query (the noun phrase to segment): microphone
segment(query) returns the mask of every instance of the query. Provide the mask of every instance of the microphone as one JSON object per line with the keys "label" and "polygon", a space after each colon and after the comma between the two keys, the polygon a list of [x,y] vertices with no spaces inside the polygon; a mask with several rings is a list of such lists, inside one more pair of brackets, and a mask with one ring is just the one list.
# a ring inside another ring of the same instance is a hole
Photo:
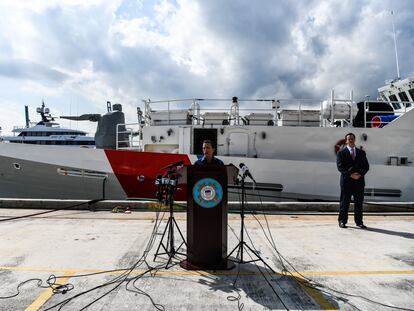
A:
{"label": "microphone", "polygon": [[176,168],[169,170],[166,174],[166,175],[170,175],[176,172]]}
{"label": "microphone", "polygon": [[166,186],[165,205],[168,205],[173,202],[174,198],[174,194],[177,183],[177,180],[176,175],[172,174],[169,174],[168,178],[166,180]]}
{"label": "microphone", "polygon": [[168,165],[160,169],[163,170],[164,170],[179,166],[183,165],[184,164],[184,160],[180,160],[182,161],[179,161],[175,163]]}
{"label": "microphone", "polygon": [[173,187],[177,186],[176,185],[176,180],[177,182],[176,175],[172,175],[170,179],[170,185]]}
{"label": "microphone", "polygon": [[162,175],[157,175],[155,182],[156,187],[157,186],[156,198],[160,203],[162,200],[162,182]]}
{"label": "microphone", "polygon": [[255,185],[256,183],[256,181],[255,180],[249,171],[248,167],[243,163],[240,163],[239,166],[242,171],[242,173],[244,177],[247,176],[254,182]]}

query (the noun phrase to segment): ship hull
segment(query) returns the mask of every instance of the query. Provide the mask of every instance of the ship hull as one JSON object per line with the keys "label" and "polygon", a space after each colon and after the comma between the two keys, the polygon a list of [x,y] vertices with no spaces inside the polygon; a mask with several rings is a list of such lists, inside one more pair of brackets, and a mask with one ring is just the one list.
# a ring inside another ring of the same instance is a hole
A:
{"label": "ship hull", "polygon": [[[156,193],[155,180],[157,175],[163,173],[162,168],[178,161],[190,164],[197,160],[195,155],[96,149],[65,147],[7,144],[3,142],[0,146],[0,197],[7,198],[56,199],[119,199],[154,198]],[[253,201],[274,201],[295,199],[306,200],[339,200],[339,175],[335,162],[268,159],[220,156],[224,163],[237,165],[242,162],[249,167],[257,182],[255,186],[248,180],[248,200]],[[414,190],[413,186],[414,172],[412,167],[402,167],[373,164],[366,178],[366,199],[376,201],[414,201]],[[186,187],[182,184],[176,195],[177,200],[186,200]],[[240,189],[233,185],[230,190],[230,200],[239,198]]]}

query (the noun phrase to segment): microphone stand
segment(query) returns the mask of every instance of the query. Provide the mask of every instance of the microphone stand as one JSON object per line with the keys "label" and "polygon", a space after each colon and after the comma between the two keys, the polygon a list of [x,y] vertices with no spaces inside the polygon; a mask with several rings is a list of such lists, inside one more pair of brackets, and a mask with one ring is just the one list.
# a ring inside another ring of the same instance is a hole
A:
{"label": "microphone stand", "polygon": [[[241,264],[249,263],[259,261],[263,262],[263,263],[271,272],[275,273],[275,271],[261,258],[259,254],[248,245],[244,240],[244,229],[245,207],[245,182],[246,174],[243,174],[241,178],[242,199],[241,200],[241,230],[239,243],[235,246],[233,250],[227,255],[226,259]],[[250,260],[246,261],[243,257],[245,249],[246,248],[257,258]],[[230,259],[231,253],[232,255],[237,248],[237,252],[236,259]],[[240,259],[239,257],[240,254]]]}
{"label": "microphone stand", "polygon": [[[168,185],[166,193],[166,202],[169,206],[169,218],[166,225],[156,252],[154,256],[154,262],[158,256],[163,255],[168,255],[168,260],[165,268],[168,269],[173,257],[175,257],[177,254],[185,256],[186,254],[179,252],[179,250],[184,243],[187,247],[187,244],[181,231],[174,217],[173,207],[174,203],[174,196],[176,189],[176,179],[168,178]],[[174,231],[174,226],[177,230],[182,239],[182,241],[178,248],[175,248]],[[166,243],[164,243],[164,239],[167,232]],[[161,246],[164,252],[160,253]]]}

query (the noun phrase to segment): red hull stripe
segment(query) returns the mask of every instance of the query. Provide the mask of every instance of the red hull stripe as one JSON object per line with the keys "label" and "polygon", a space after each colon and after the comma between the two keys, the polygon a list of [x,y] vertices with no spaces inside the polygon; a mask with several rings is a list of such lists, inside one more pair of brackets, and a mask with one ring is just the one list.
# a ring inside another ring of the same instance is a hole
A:
{"label": "red hull stripe", "polygon": [[[155,181],[156,175],[165,173],[165,171],[161,171],[161,168],[180,161],[184,161],[184,164],[191,164],[189,157],[185,154],[176,154],[145,152],[139,152],[123,150],[104,150],[109,161],[113,171],[128,197],[129,198],[154,198],[156,192]],[[185,188],[177,192],[176,197],[177,200],[185,200]]]}

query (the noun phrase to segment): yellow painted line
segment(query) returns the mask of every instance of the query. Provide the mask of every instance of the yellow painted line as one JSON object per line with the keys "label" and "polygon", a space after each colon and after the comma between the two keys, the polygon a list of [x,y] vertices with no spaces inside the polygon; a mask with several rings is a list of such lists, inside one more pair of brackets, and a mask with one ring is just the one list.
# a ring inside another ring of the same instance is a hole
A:
{"label": "yellow painted line", "polygon": [[0,270],[22,271],[28,271],[49,272],[57,272],[66,273],[64,272],[73,273],[80,273],[78,272],[86,273],[90,273],[106,271],[107,270],[97,269],[67,269],[49,268],[21,267],[1,267],[0,265]]}
{"label": "yellow painted line", "polygon": [[[338,310],[324,297],[322,293],[302,277],[315,275],[318,276],[338,276],[361,275],[414,275],[414,270],[390,270],[386,271],[374,270],[371,271],[318,271],[296,272],[290,274],[274,273],[263,273],[269,275],[282,275],[291,277],[297,281],[304,291],[308,294],[320,305],[321,309],[329,311]],[[70,277],[76,274],[101,273],[109,270],[95,269],[61,269],[39,268],[17,267],[0,267],[0,270],[23,271],[56,272],[63,273],[63,277],[59,277],[59,283],[64,283],[68,281]],[[160,271],[156,271],[155,274],[162,275],[227,275],[254,276],[263,275],[259,272],[254,272],[242,271],[238,272],[234,271],[203,271],[199,270],[191,271],[181,271],[162,270]],[[49,288],[42,293],[25,311],[38,311],[53,295],[53,289]],[[146,271],[146,269],[134,269],[131,274],[140,274]],[[129,269],[127,269],[120,271],[107,272],[113,274],[120,274]]]}
{"label": "yellow painted line", "polygon": [[[48,288],[48,289],[44,291],[41,295],[37,297],[35,301],[26,308],[25,311],[36,311],[40,309],[54,294],[53,292],[53,288]],[[59,277],[58,282],[60,284],[64,284],[75,274],[72,272],[67,272],[61,277]]]}
{"label": "yellow painted line", "polygon": [[[353,275],[381,275],[410,274],[414,274],[414,270],[392,270],[386,271],[375,270],[371,271],[316,271],[300,272],[300,274],[305,275],[334,275],[338,276]],[[294,275],[299,277],[299,273],[291,273]]]}
{"label": "yellow painted line", "polygon": [[334,306],[325,298],[321,292],[312,286],[309,282],[304,279],[300,277],[293,277],[299,284],[305,292],[306,292],[314,299],[316,303],[318,303],[321,308],[322,309],[328,311],[333,311],[340,310]]}
{"label": "yellow painted line", "polygon": [[[414,270],[390,270],[386,271],[376,270],[371,271],[317,271],[295,272],[286,275],[300,276],[301,275],[316,275],[327,276],[331,275],[335,276],[358,275],[409,275],[414,274]],[[233,271],[203,271],[199,270],[189,271],[182,271],[163,270],[155,272],[156,274],[171,275],[243,275],[247,276],[258,275],[262,274],[258,272],[247,272],[240,271],[240,273]],[[18,267],[0,267],[0,270],[23,271],[55,272],[76,274],[89,273],[98,273],[107,271],[109,270],[95,269],[65,269]],[[131,273],[138,274],[148,271],[145,269],[136,269]],[[113,274],[120,274],[129,269],[124,269],[121,271],[107,272]],[[272,274],[279,275],[282,273],[268,273],[264,272],[264,274],[270,275]]]}

